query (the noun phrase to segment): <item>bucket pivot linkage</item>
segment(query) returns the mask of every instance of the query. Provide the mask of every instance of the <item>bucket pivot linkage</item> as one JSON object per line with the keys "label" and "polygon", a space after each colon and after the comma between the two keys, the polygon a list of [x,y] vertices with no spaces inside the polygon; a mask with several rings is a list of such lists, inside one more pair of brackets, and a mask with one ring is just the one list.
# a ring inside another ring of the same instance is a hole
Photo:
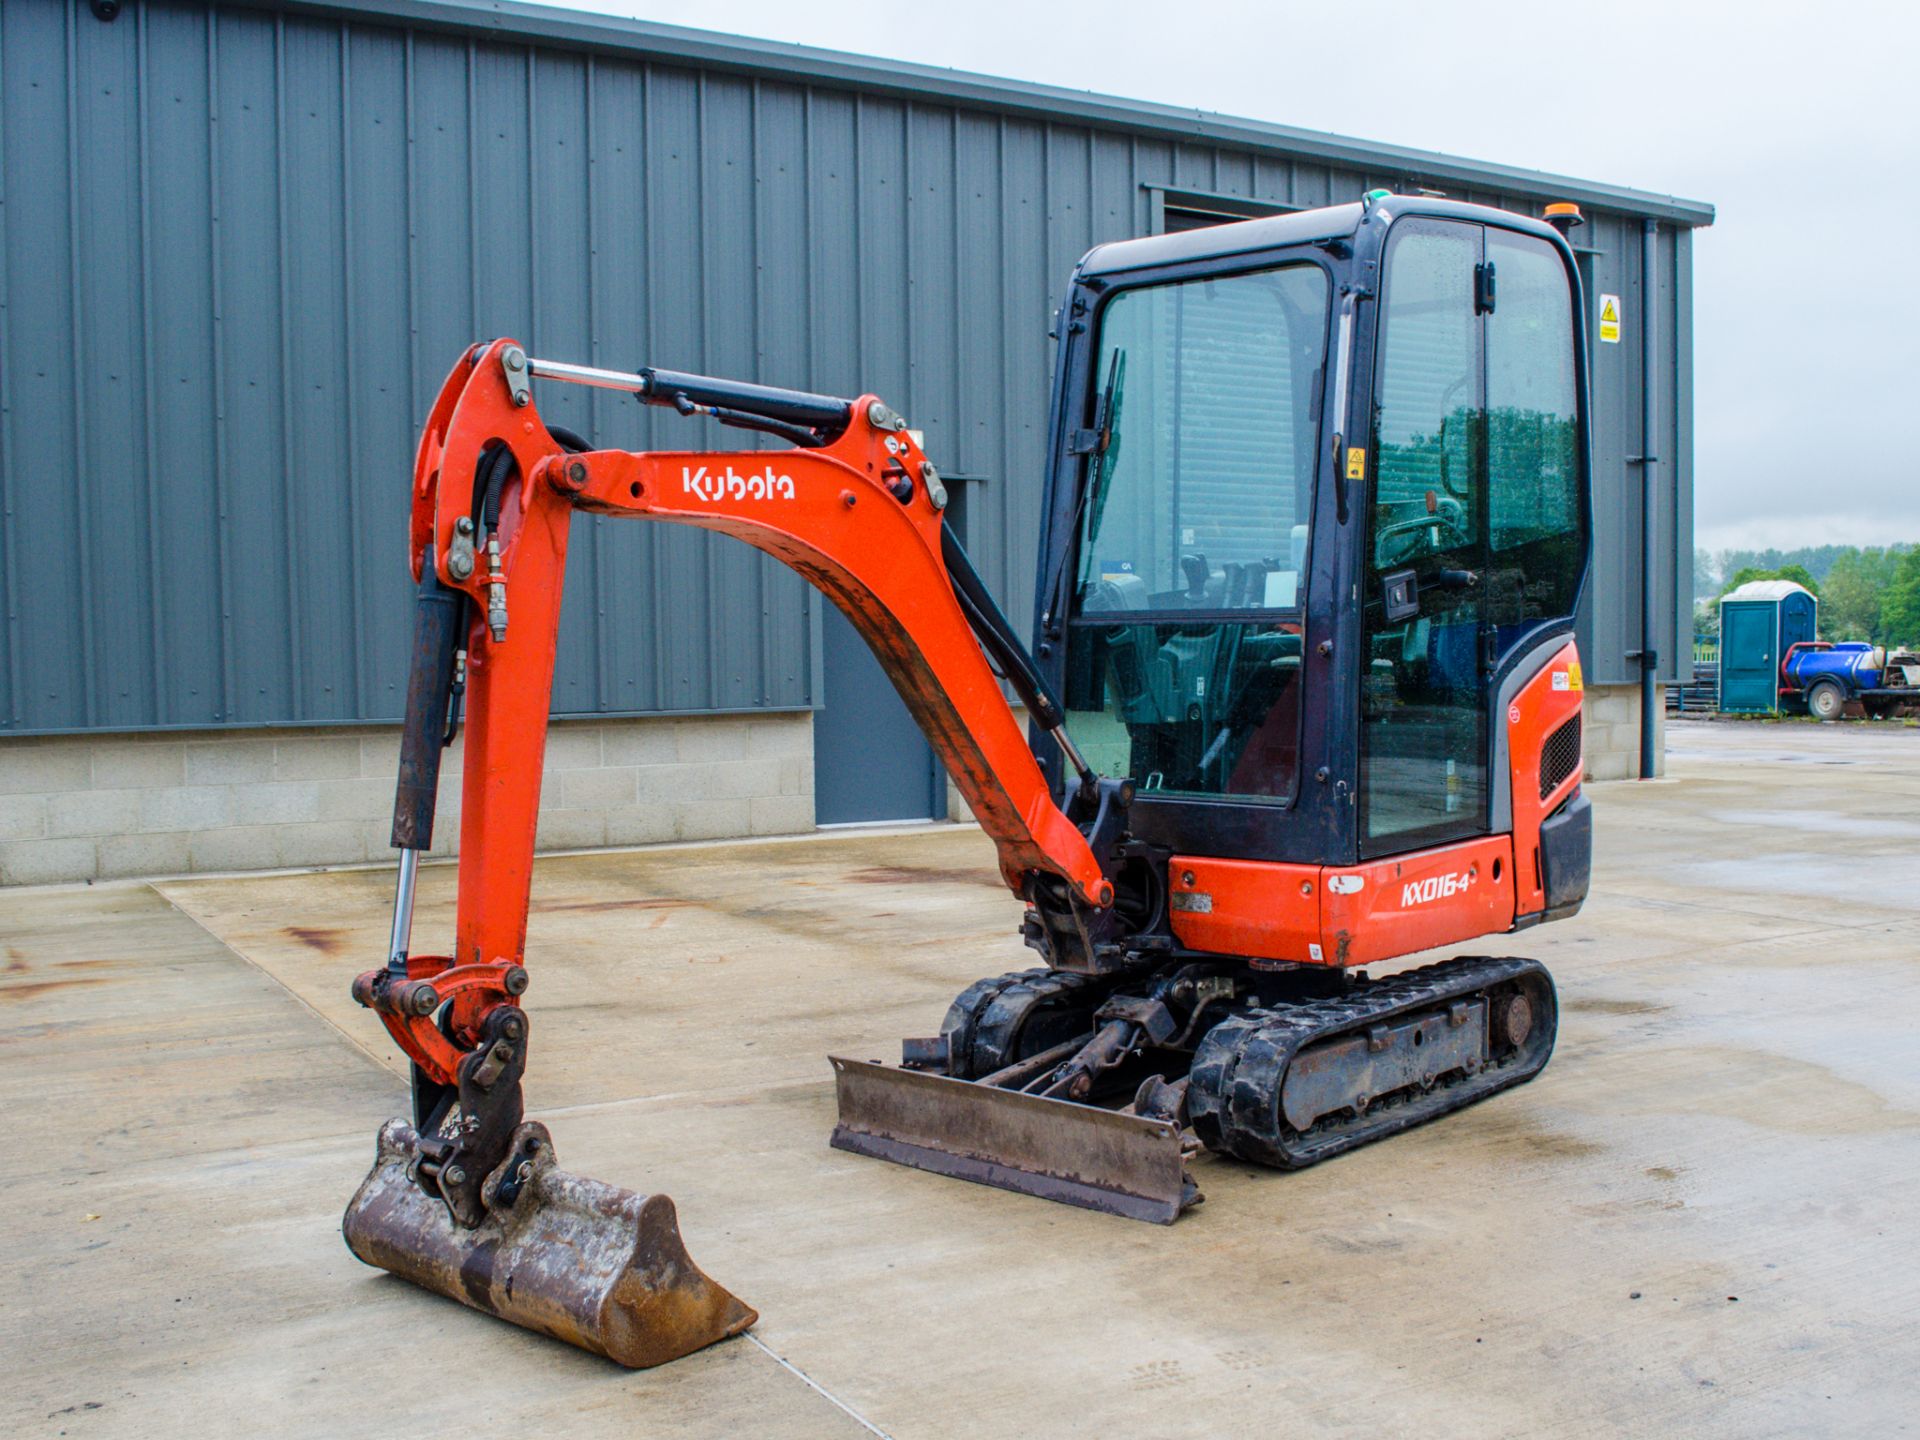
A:
{"label": "bucket pivot linkage", "polygon": [[[670,1198],[640,1194],[561,1171],[546,1127],[523,1120],[522,1083],[530,1025],[515,999],[526,987],[527,971],[516,965],[453,965],[442,957],[408,958],[405,980],[388,967],[359,976],[353,990],[414,1056],[414,1121],[391,1120],[379,1132],[374,1165],[346,1210],[342,1229],[350,1250],[362,1261],[475,1308],[638,1368],[660,1364],[747,1329],[757,1317],[753,1311],[707,1277],[687,1255]],[[461,1049],[456,1015],[465,1007],[483,1008],[469,1048]]]}
{"label": "bucket pivot linkage", "polygon": [[637,1368],[661,1364],[743,1331],[756,1322],[756,1313],[698,1269],[686,1252],[671,1199],[641,1194],[561,1171],[546,1127],[524,1120],[522,1090],[531,1026],[519,1003],[530,977],[517,962],[466,963],[408,953],[419,852],[429,846],[440,757],[457,711],[464,606],[449,602],[429,562],[423,569],[393,834],[401,856],[388,963],[355,979],[352,996],[375,1013],[412,1062],[413,1119],[389,1121],[378,1134],[374,1165],[345,1211],[342,1233],[357,1259],[480,1310]]}

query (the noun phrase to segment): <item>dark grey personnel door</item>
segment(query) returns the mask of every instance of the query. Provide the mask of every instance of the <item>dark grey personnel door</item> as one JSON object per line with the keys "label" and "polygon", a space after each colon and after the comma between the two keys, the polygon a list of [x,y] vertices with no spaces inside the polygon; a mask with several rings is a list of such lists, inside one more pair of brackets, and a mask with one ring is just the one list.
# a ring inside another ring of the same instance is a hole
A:
{"label": "dark grey personnel door", "polygon": [[824,701],[814,720],[816,822],[820,825],[941,818],[945,813],[945,784],[929,746],[869,647],[837,608],[823,604]]}

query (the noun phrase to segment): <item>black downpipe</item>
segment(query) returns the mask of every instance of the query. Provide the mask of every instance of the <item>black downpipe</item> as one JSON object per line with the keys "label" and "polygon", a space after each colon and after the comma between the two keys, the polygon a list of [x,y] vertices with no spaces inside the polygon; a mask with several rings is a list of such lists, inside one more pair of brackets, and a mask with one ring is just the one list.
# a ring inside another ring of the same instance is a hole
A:
{"label": "black downpipe", "polygon": [[431,845],[439,775],[451,707],[456,655],[464,636],[467,595],[440,584],[430,551],[424,560],[416,598],[415,624],[390,844],[399,849],[428,850]]}
{"label": "black downpipe", "polygon": [[1656,576],[1658,516],[1658,463],[1656,437],[1658,417],[1656,303],[1658,223],[1650,218],[1643,221],[1641,304],[1642,358],[1642,430],[1640,452],[1643,488],[1643,589],[1642,604],[1640,726],[1640,779],[1654,779],[1658,765],[1655,690],[1659,662],[1656,620],[1657,593]]}

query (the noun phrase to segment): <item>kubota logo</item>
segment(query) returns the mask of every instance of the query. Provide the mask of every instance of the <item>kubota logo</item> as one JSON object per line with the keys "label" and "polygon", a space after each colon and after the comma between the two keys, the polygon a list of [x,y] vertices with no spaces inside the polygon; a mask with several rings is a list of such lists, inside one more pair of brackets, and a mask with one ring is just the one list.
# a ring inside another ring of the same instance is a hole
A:
{"label": "kubota logo", "polygon": [[731,498],[778,499],[791,500],[795,498],[795,485],[791,476],[776,473],[771,464],[763,472],[743,476],[735,472],[729,463],[724,473],[710,474],[705,466],[683,468],[683,493],[709,503]]}
{"label": "kubota logo", "polygon": [[1404,908],[1452,896],[1466,890],[1473,881],[1473,872],[1471,870],[1432,876],[1404,885],[1401,903]]}

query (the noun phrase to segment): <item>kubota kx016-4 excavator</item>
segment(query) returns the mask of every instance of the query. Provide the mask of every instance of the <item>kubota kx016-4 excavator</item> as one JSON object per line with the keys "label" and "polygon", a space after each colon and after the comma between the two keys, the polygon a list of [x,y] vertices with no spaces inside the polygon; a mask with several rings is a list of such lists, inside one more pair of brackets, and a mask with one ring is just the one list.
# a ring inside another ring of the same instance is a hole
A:
{"label": "kubota kx016-4 excavator", "polygon": [[[1040,966],[973,983],[953,1001],[936,1036],[906,1040],[901,1067],[835,1058],[839,1148],[1129,1216],[1168,1223],[1197,1198],[1185,1165],[1195,1145],[1267,1166],[1302,1167],[1466,1105],[1537,1074],[1554,1045],[1556,994],[1544,969],[1523,958],[1459,958],[1371,981],[1356,968],[1572,914],[1587,892],[1591,827],[1581,779],[1581,673],[1571,633],[1589,553],[1585,348],[1575,256],[1555,225],[1471,205],[1375,192],[1361,203],[1101,246],[1080,262],[1061,311],[1032,649],[1021,643],[945,523],[945,485],[904,420],[872,394],[849,400],[653,369],[630,374],[544,361],[506,339],[473,347],[447,377],[417,449],[410,538],[419,598],[393,839],[402,856],[389,961],[354,983],[414,1065],[413,1123],[390,1122],[343,1228],[359,1258],[506,1318],[638,1366],[665,1361],[747,1327],[754,1314],[691,1263],[668,1202],[566,1174],[521,1104],[530,1040],[523,947],[569,523],[576,510],[699,526],[741,539],[794,568],[838,605],[872,647],[992,843]],[[791,447],[729,453],[605,451],[540,421],[535,385],[582,383],[776,437]],[[466,729],[456,929],[450,954],[409,948],[415,862],[430,840],[441,745],[462,713]]]}

